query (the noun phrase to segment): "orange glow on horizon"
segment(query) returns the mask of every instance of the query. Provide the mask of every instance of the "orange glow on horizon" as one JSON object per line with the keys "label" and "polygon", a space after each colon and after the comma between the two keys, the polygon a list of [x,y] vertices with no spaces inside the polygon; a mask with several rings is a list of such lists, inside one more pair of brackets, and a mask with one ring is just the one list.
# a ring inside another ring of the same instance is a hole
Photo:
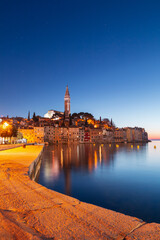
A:
{"label": "orange glow on horizon", "polygon": [[154,139],[152,140],[160,140],[160,137],[156,137],[152,136],[152,137],[147,138],[150,140]]}
{"label": "orange glow on horizon", "polygon": [[155,139],[156,140],[160,139],[160,133],[152,133],[154,134],[149,134],[148,139]]}

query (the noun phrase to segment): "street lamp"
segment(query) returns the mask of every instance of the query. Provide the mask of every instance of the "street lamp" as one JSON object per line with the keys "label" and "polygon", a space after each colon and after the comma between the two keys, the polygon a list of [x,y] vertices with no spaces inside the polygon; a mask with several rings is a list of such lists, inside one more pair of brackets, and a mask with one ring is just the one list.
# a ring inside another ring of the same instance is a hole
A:
{"label": "street lamp", "polygon": [[6,122],[4,122],[2,127],[4,128],[2,129],[5,129],[10,125]]}

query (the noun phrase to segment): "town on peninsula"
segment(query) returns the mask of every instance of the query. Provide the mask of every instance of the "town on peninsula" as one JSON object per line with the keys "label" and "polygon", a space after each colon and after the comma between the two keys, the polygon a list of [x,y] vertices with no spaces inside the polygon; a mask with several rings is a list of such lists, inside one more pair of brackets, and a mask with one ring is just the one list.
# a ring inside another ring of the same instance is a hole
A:
{"label": "town on peninsula", "polygon": [[148,142],[148,135],[144,128],[136,127],[128,127],[120,128],[116,127],[112,120],[113,119],[109,120],[108,118],[103,119],[99,118],[98,120],[94,118],[92,114],[84,112],[76,113],[71,114],[70,107],[70,96],[68,87],[67,85],[64,100],[64,112],[54,110],[50,110],[43,116],[45,117],[38,116],[34,113],[32,119],[30,116],[30,111],[28,114],[28,118],[16,117],[4,117],[4,116],[0,118],[0,143],[34,143],[40,144],[47,143],[51,144],[66,143],[124,143],[131,142],[129,143],[140,142]]}

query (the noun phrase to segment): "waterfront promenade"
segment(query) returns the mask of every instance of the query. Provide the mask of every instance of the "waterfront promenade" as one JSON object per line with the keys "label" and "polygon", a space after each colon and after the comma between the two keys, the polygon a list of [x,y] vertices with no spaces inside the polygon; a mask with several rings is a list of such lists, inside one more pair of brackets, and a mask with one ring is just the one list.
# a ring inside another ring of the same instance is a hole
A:
{"label": "waterfront promenade", "polygon": [[89,204],[83,203],[78,200],[59,193],[48,189],[31,180],[28,175],[29,167],[32,163],[38,157],[44,146],[26,146],[26,148],[21,147],[3,151],[0,151],[0,235],[0,239],[123,239],[127,240],[136,239],[160,239],[160,225],[155,223],[148,224],[139,219],[105,209]]}
{"label": "waterfront promenade", "polygon": [[20,147],[24,144],[5,144],[7,145],[3,144],[0,144],[0,151],[1,151],[14,148]]}

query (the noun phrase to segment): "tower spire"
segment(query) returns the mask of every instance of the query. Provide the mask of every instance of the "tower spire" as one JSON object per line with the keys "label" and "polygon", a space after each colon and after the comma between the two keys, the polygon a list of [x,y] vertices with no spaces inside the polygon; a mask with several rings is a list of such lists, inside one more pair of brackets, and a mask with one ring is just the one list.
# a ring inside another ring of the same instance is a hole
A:
{"label": "tower spire", "polygon": [[70,97],[69,90],[68,91],[68,86],[67,84],[65,95],[65,97],[69,97],[68,96]]}
{"label": "tower spire", "polygon": [[69,119],[70,111],[70,96],[68,86],[67,84],[64,100],[64,105],[65,119]]}

